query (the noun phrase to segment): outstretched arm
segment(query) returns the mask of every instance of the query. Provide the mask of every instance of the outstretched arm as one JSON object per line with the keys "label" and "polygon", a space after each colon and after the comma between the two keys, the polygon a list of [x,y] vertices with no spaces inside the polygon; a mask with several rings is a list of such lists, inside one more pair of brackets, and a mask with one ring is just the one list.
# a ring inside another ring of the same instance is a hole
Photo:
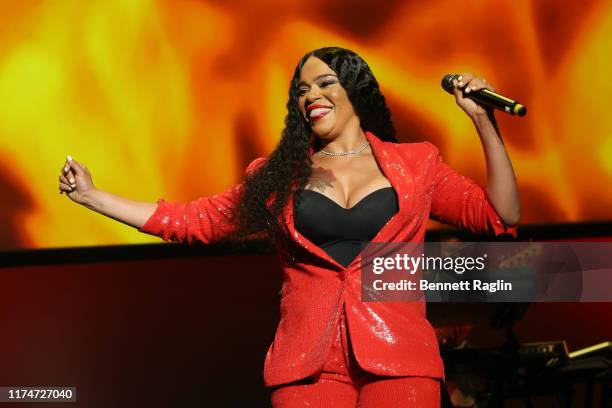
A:
{"label": "outstretched arm", "polygon": [[[235,209],[242,197],[243,183],[238,183],[225,191],[212,196],[202,197],[188,203],[172,202],[167,202],[163,199],[158,199],[158,205],[154,213],[138,231],[158,236],[167,241],[174,241],[191,243],[195,240],[204,243],[210,243],[218,241],[226,237],[236,229]],[[252,161],[245,170],[245,175],[253,172],[265,162],[265,158],[261,157]]]}
{"label": "outstretched arm", "polygon": [[[208,197],[201,197],[188,203],[170,202],[160,198],[156,203],[138,202],[103,191],[94,187],[88,169],[73,160],[68,160],[60,178],[60,191],[66,192],[69,198],[99,213],[134,227],[142,232],[158,236],[167,241],[186,242],[190,243],[195,240],[205,243],[210,243],[221,239],[235,228],[234,210],[241,197],[242,183],[233,186],[224,192]],[[264,158],[258,158],[251,162],[247,168],[246,173],[254,171],[259,165],[263,164]]]}
{"label": "outstretched arm", "polygon": [[60,193],[64,193],[73,201],[99,213],[136,228],[141,228],[154,212],[157,206],[157,203],[134,201],[99,189],[94,186],[91,175],[87,167],[79,163],[68,156],[64,165],[60,171],[59,182]]}
{"label": "outstretched arm", "polygon": [[138,229],[140,229],[151,216],[157,207],[157,203],[134,201],[96,188],[85,197],[83,205],[92,210]]}

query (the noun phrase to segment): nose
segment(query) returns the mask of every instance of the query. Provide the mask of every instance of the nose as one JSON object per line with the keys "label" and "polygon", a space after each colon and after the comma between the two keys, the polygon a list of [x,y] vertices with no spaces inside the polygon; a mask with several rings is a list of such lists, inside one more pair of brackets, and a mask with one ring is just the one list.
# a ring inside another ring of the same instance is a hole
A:
{"label": "nose", "polygon": [[309,104],[316,100],[320,98],[320,89],[316,86],[312,86],[308,91],[306,95],[306,100],[308,105]]}
{"label": "nose", "polygon": [[[321,96],[319,90],[312,90],[316,87],[312,87],[307,93],[305,96],[304,109],[307,110],[310,105],[311,105],[321,98]],[[308,116],[306,112],[305,115],[307,120],[308,120]]]}

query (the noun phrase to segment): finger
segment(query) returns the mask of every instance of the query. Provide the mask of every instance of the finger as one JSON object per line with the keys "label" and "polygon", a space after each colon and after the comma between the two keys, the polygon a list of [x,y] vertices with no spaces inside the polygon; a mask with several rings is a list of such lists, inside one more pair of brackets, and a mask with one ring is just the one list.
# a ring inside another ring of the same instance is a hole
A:
{"label": "finger", "polygon": [[73,174],[73,176],[82,174],[82,169],[74,159],[69,155],[67,157],[67,162]]}
{"label": "finger", "polygon": [[477,77],[470,73],[465,73],[467,74],[462,74],[463,78],[463,89],[465,93],[469,93],[483,89],[489,89],[494,91],[494,88],[485,80],[487,79]]}
{"label": "finger", "polygon": [[458,81],[458,86],[461,88],[463,88],[471,81],[474,76],[473,74],[469,73],[461,73],[457,79]]}
{"label": "finger", "polygon": [[461,90],[459,86],[459,82],[456,80],[453,81],[454,89],[453,87],[453,92],[455,96],[459,96],[461,94]]}
{"label": "finger", "polygon": [[60,192],[63,191],[72,192],[74,188],[69,185],[66,184],[61,182],[59,184]]}
{"label": "finger", "polygon": [[66,161],[62,170],[63,173],[69,181],[73,184],[75,183],[75,175],[76,173],[72,168],[71,164],[73,159],[68,154]]}
{"label": "finger", "polygon": [[59,180],[64,183],[76,187],[76,181],[72,171],[70,171],[65,175],[61,174]]}
{"label": "finger", "polygon": [[67,185],[70,185],[75,183],[73,183],[69,182],[70,178],[63,175],[60,175],[59,178],[59,182],[63,183]]}
{"label": "finger", "polygon": [[465,90],[466,93],[477,91],[485,87],[486,87],[484,83],[481,79],[477,78],[473,78],[466,87]]}
{"label": "finger", "polygon": [[470,85],[470,91],[477,91],[483,89],[487,89],[492,91],[495,92],[495,89],[490,85],[484,82],[480,82],[474,83],[473,81],[473,85]]}
{"label": "finger", "polygon": [[74,159],[70,161],[71,168],[75,173],[77,175],[81,176],[85,175],[86,171],[84,167],[79,163],[75,160]]}
{"label": "finger", "polygon": [[71,170],[66,177],[67,183],[65,184],[68,184],[74,187],[76,187],[76,182],[75,175],[74,177]]}
{"label": "finger", "polygon": [[455,80],[453,81],[454,87],[453,92],[455,96],[457,101],[460,102],[463,98],[463,93],[458,84],[459,84],[459,81]]}
{"label": "finger", "polygon": [[481,90],[482,89],[492,89],[490,85],[486,83],[483,79],[479,78],[472,78],[472,79],[469,84],[465,87],[465,92],[468,93]]}

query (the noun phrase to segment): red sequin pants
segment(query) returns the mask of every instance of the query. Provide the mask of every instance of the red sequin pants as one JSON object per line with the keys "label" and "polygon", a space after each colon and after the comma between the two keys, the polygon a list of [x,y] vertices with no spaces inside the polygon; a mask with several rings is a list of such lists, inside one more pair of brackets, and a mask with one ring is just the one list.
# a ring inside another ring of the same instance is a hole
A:
{"label": "red sequin pants", "polygon": [[344,309],[339,320],[336,336],[322,371],[319,376],[273,388],[271,396],[273,408],[295,408],[299,407],[322,408],[389,408],[401,407],[440,408],[440,382],[436,379],[424,377],[384,377],[365,372],[358,365],[349,344]]}

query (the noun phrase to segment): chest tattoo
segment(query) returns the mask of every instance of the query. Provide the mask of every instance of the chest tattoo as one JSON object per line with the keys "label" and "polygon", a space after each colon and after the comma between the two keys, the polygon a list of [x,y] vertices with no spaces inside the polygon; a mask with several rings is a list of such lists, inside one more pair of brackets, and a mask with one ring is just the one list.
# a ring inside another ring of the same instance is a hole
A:
{"label": "chest tattoo", "polygon": [[321,167],[313,167],[312,171],[311,176],[307,184],[307,187],[323,192],[324,192],[327,187],[333,188],[331,183],[336,180],[332,170]]}

